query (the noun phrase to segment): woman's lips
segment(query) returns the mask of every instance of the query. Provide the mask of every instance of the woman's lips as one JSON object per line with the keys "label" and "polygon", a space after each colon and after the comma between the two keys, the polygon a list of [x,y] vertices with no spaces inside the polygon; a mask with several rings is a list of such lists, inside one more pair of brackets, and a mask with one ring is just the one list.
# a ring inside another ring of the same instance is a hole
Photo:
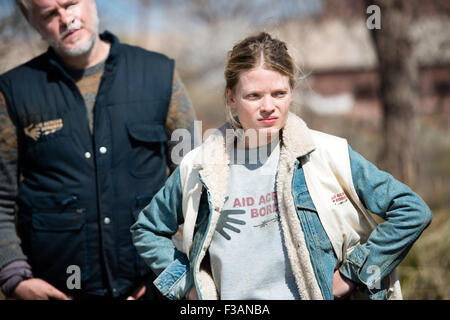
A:
{"label": "woman's lips", "polygon": [[276,117],[270,117],[268,118],[262,118],[257,121],[259,121],[266,125],[272,125],[276,122],[278,118]]}

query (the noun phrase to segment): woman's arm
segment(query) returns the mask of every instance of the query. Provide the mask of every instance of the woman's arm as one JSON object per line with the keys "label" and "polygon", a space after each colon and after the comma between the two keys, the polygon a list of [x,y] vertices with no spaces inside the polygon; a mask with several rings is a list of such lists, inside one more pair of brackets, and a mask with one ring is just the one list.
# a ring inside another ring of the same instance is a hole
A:
{"label": "woman's arm", "polygon": [[132,239],[137,250],[140,255],[144,260],[158,276],[154,283],[159,290],[166,296],[171,299],[180,299],[184,297],[193,283],[190,276],[189,267],[189,262],[185,254],[177,249],[171,239],[178,229],[180,224],[184,222],[182,211],[182,192],[179,171],[178,167],[168,179],[163,187],[155,196],[149,205],[142,210],[135,224],[131,226]]}
{"label": "woman's arm", "polygon": [[353,183],[360,199],[366,208],[386,221],[378,225],[365,244],[358,245],[347,258],[339,269],[342,275],[358,283],[362,283],[369,288],[377,288],[377,284],[397,267],[425,228],[431,223],[432,217],[431,211],[424,201],[407,186],[395,179],[388,173],[380,170],[356,152],[349,147],[349,151]]}

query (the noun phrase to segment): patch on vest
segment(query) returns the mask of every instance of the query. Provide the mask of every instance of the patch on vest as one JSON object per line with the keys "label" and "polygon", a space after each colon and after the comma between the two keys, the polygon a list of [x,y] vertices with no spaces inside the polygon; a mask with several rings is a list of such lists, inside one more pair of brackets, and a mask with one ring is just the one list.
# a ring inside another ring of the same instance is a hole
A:
{"label": "patch on vest", "polygon": [[25,128],[24,129],[24,133],[29,137],[35,141],[36,141],[43,135],[45,136],[56,132],[57,131],[61,130],[63,127],[63,120],[61,119],[57,119],[55,120],[51,120],[36,124],[32,124]]}
{"label": "patch on vest", "polygon": [[338,205],[340,205],[348,201],[348,199],[345,193],[343,192],[339,193],[336,194],[331,197],[333,204]]}

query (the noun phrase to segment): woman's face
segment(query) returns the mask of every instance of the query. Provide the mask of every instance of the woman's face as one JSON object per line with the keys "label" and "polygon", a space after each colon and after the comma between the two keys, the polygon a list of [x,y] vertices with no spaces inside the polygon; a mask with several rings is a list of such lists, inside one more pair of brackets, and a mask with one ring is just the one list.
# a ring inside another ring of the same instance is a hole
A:
{"label": "woman's face", "polygon": [[276,71],[258,66],[258,67],[242,72],[234,92],[228,89],[227,94],[230,107],[236,109],[240,123],[245,131],[252,130],[256,130],[257,135],[265,135],[269,143],[273,137],[277,136],[279,131],[285,125],[292,96],[291,90],[288,77]]}

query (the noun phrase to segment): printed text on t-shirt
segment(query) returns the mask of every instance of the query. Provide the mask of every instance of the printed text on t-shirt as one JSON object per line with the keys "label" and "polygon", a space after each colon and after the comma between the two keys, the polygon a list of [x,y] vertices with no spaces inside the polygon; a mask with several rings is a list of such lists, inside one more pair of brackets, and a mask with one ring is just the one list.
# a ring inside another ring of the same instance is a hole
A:
{"label": "printed text on t-shirt", "polygon": [[249,207],[250,209],[251,218],[263,217],[270,214],[277,212],[278,206],[275,192],[273,192],[257,197],[249,197],[235,198],[233,204],[233,208],[244,208]]}

